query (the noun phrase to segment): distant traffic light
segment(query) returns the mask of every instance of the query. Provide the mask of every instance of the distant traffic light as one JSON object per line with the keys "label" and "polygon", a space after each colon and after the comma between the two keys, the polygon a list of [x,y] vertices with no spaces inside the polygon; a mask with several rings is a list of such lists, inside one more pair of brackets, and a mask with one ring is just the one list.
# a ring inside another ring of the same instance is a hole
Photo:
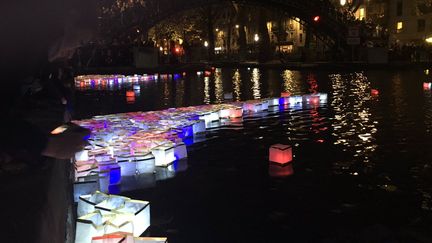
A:
{"label": "distant traffic light", "polygon": [[314,22],[319,22],[320,18],[320,16],[314,16],[313,19]]}

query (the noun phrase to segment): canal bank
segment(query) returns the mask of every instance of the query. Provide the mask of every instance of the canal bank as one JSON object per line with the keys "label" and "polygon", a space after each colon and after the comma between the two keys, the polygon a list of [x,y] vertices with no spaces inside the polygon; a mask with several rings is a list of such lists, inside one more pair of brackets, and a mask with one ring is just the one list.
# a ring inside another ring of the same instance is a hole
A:
{"label": "canal bank", "polygon": [[118,67],[88,68],[76,71],[77,75],[104,74],[117,74],[130,75],[137,74],[174,73],[181,73],[191,71],[210,71],[213,67],[224,68],[255,68],[278,69],[301,70],[315,70],[342,71],[381,70],[395,70],[418,69],[426,69],[432,67],[432,62],[421,62],[417,63],[409,62],[374,63],[356,62],[317,62],[313,63],[295,62],[288,62],[284,63],[278,62],[261,63],[255,62],[202,62],[200,63],[187,63],[167,65],[163,65],[153,68]]}

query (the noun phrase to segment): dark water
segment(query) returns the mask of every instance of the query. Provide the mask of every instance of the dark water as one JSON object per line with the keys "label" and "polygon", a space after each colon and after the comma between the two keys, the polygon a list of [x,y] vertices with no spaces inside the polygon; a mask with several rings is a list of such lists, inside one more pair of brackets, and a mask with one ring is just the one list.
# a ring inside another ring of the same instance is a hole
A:
{"label": "dark water", "polygon": [[[208,77],[189,74],[176,80],[161,79],[143,84],[134,104],[127,104],[125,94],[130,87],[112,87],[110,91],[78,91],[78,109],[81,117],[93,115],[138,110],[152,110],[170,107],[223,102],[223,93],[232,92],[235,100],[239,100],[277,96],[284,90],[296,95],[316,91],[329,93],[328,103],[319,106],[293,107],[281,111],[264,113],[254,117],[247,117],[236,128],[215,130],[207,133],[207,141],[190,146],[188,161],[173,178],[166,180],[149,180],[150,188],[122,193],[127,196],[151,201],[153,225],[148,234],[155,236],[168,236],[171,243],[182,242],[432,242],[432,91],[423,89],[423,82],[432,79],[421,70],[395,72],[385,71],[373,71],[352,73],[312,72],[248,69],[241,70],[223,69]],[[268,164],[268,147],[277,143],[292,144],[295,157],[291,170]],[[371,89],[379,89],[379,96],[371,96]],[[287,175],[293,173],[290,177],[272,177],[276,175]]]}

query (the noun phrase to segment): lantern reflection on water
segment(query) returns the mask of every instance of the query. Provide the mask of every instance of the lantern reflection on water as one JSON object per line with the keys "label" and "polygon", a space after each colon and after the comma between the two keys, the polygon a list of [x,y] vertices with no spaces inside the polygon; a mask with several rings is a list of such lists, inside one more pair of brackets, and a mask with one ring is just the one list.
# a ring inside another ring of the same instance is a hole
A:
{"label": "lantern reflection on water", "polygon": [[281,164],[285,164],[288,163],[292,161],[292,148],[290,145],[276,144],[274,145],[272,145],[269,150],[269,159],[272,163],[273,162]]}
{"label": "lantern reflection on water", "polygon": [[269,163],[269,175],[272,177],[285,177],[290,176],[294,174],[294,171],[292,163],[289,163],[284,165],[273,163]]}

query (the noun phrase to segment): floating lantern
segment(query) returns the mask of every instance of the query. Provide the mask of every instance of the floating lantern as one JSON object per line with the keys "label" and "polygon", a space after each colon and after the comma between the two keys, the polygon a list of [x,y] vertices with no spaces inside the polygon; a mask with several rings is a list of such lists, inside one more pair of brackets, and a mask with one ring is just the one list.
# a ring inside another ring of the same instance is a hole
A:
{"label": "floating lantern", "polygon": [[262,111],[262,104],[260,103],[244,103],[243,106],[243,111],[246,111],[256,113]]}
{"label": "floating lantern", "polygon": [[120,166],[121,174],[123,176],[131,176],[136,174],[137,168],[137,164],[136,162],[128,161],[118,161],[118,165]]}
{"label": "floating lantern", "polygon": [[371,95],[374,96],[378,96],[379,95],[379,91],[376,89],[371,89]]}
{"label": "floating lantern", "polygon": [[292,146],[288,145],[278,144],[274,144],[276,145],[272,145],[269,150],[269,160],[272,162],[278,163],[280,164],[284,164],[288,163],[292,161]]}
{"label": "floating lantern", "polygon": [[174,154],[177,160],[181,160],[182,159],[187,158],[187,152],[186,145],[182,142],[180,143],[175,145],[174,150]]}
{"label": "floating lantern", "polygon": [[192,126],[194,136],[196,134],[205,133],[206,129],[205,122],[204,120],[197,120]]}
{"label": "floating lantern", "polygon": [[158,166],[166,166],[172,163],[176,159],[174,155],[174,147],[171,145],[162,145],[152,149],[152,151],[151,151],[155,158],[155,165]]}
{"label": "floating lantern", "polygon": [[432,83],[428,83],[424,82],[423,85],[423,89],[427,91],[432,89]]}
{"label": "floating lantern", "polygon": [[88,150],[85,150],[75,153],[75,160],[78,161],[85,161],[89,160]]}
{"label": "floating lantern", "polygon": [[229,110],[231,111],[230,114],[230,118],[239,118],[243,116],[243,109],[241,108],[237,108]]}
{"label": "floating lantern", "polygon": [[269,175],[272,177],[277,177],[275,178],[282,177],[286,177],[290,176],[294,174],[294,171],[292,163],[289,163],[284,165],[272,163],[270,163],[269,166]]}
{"label": "floating lantern", "polygon": [[318,93],[317,96],[318,94],[320,98],[320,102],[323,103],[327,103],[328,95],[325,93]]}
{"label": "floating lantern", "polygon": [[278,106],[279,104],[279,99],[281,98],[271,98],[269,99],[268,100],[268,106],[270,107],[274,106]]}
{"label": "floating lantern", "polygon": [[147,155],[137,158],[136,162],[136,171],[141,174],[146,173],[153,173],[155,170],[155,158],[153,154],[152,153],[148,153]]}
{"label": "floating lantern", "polygon": [[101,173],[101,176],[105,179],[100,181],[101,185],[101,189],[104,186],[115,185],[120,184],[121,180],[121,167],[116,163],[108,163],[106,164],[99,164],[99,169]]}
{"label": "floating lantern", "polygon": [[102,236],[105,232],[104,231],[104,224],[105,222],[103,216],[99,213],[101,212],[95,212],[97,213],[93,213],[85,215],[77,219],[76,229],[75,242],[76,243],[86,243],[91,242],[92,237],[98,236]]}
{"label": "floating lantern", "polygon": [[78,178],[78,181],[73,184],[74,196],[74,202],[78,202],[80,195],[90,194],[96,191],[100,190],[99,177],[96,173],[95,175],[92,175]]}
{"label": "floating lantern", "polygon": [[126,91],[126,97],[135,97],[135,92],[133,91]]}
{"label": "floating lantern", "polygon": [[261,103],[261,110],[263,111],[268,110],[269,104],[270,103],[266,100],[263,100]]}
{"label": "floating lantern", "polygon": [[291,95],[290,92],[282,92],[281,95],[281,97],[285,97],[283,98],[288,97]]}
{"label": "floating lantern", "polygon": [[96,205],[109,198],[109,195],[101,192],[100,191],[96,191],[93,193],[80,195],[79,197],[77,209],[77,216],[79,217],[92,213],[96,210]]}

